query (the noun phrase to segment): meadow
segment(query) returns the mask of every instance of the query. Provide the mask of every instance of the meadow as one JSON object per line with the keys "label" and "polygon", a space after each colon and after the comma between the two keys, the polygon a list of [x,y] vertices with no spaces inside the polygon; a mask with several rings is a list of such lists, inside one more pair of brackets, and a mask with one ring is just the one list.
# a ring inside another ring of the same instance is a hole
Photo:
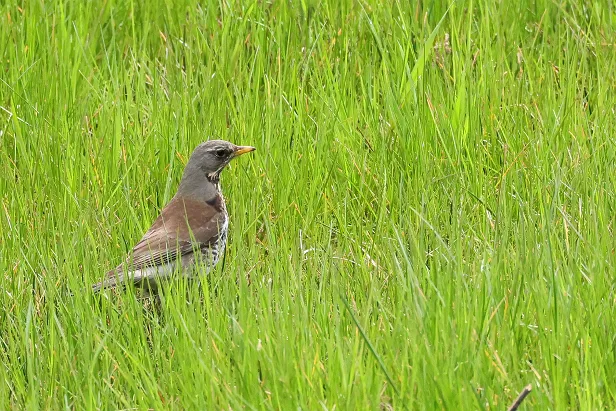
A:
{"label": "meadow", "polygon": [[[567,0],[378,2],[374,1],[133,1],[6,0],[0,10],[0,409],[224,409],[279,410],[506,409],[528,383],[533,387],[520,409],[616,409],[616,263],[614,231],[616,202],[616,8],[612,2]],[[221,176],[230,217],[229,243],[224,260],[198,287],[183,281],[169,283],[158,311],[142,302],[131,288],[116,295],[94,296],[88,287],[120,262],[174,194],[188,157],[196,145],[214,137],[257,147],[257,151],[234,162]]]}

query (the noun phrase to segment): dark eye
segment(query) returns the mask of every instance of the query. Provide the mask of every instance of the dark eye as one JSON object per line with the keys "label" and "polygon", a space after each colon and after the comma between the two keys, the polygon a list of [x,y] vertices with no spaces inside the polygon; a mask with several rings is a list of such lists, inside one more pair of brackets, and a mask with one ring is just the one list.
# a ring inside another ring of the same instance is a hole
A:
{"label": "dark eye", "polygon": [[220,158],[222,158],[226,156],[227,154],[226,150],[222,149],[219,149],[215,151],[215,155]]}

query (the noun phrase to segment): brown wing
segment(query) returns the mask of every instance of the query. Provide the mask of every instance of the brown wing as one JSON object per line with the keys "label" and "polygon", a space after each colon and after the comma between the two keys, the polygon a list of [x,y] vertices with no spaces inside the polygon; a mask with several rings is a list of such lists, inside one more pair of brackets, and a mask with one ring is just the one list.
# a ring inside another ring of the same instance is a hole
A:
{"label": "brown wing", "polygon": [[198,200],[174,198],[163,210],[152,226],[134,247],[127,261],[133,271],[148,267],[162,265],[175,260],[185,254],[192,253],[193,249],[207,247],[218,240],[220,227],[224,224],[226,216],[221,207],[215,207],[219,204],[212,205]]}
{"label": "brown wing", "polygon": [[[196,248],[203,249],[209,247],[217,241],[221,235],[220,229],[225,223],[226,216],[223,199],[220,194],[210,203],[203,202],[198,200],[174,198],[163,210],[152,226],[132,250],[126,262],[106,274],[105,280],[93,285],[92,289],[96,292],[104,288],[112,288],[125,281],[125,275],[124,270],[136,272],[145,268],[164,265],[192,252]],[[138,275],[131,279],[139,282]]]}

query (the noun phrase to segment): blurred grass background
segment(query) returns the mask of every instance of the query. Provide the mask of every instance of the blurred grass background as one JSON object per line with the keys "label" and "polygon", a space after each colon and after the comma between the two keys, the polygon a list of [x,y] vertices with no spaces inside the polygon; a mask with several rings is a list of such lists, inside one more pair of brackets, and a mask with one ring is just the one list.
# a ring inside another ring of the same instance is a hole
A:
{"label": "blurred grass background", "polygon": [[[249,1],[243,2],[10,0],[0,5],[0,370],[0,409],[505,409],[527,383],[534,386],[522,409],[616,409],[616,332],[615,245],[616,9],[613,2],[564,0],[420,2],[326,1]],[[185,299],[184,284],[173,285],[159,314],[144,307],[131,293],[100,301],[84,291],[106,271],[119,263],[174,193],[187,157],[199,142],[215,137],[258,147],[256,154],[236,161],[222,176],[231,219],[230,240],[224,265],[211,274],[197,298]]]}

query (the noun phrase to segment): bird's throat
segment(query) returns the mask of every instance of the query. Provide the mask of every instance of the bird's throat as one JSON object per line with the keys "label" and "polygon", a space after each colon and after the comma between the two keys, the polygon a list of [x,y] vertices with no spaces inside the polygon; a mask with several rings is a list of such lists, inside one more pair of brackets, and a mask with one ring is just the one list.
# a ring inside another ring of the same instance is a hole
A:
{"label": "bird's throat", "polygon": [[206,176],[209,182],[214,185],[215,188],[218,193],[220,190],[220,171],[216,171],[216,172],[208,174]]}
{"label": "bird's throat", "polygon": [[205,175],[201,173],[200,175],[196,174],[191,174],[185,175],[180,183],[176,196],[187,198],[191,198],[198,201],[206,202],[216,197],[220,191],[220,178],[219,173],[211,173]]}

